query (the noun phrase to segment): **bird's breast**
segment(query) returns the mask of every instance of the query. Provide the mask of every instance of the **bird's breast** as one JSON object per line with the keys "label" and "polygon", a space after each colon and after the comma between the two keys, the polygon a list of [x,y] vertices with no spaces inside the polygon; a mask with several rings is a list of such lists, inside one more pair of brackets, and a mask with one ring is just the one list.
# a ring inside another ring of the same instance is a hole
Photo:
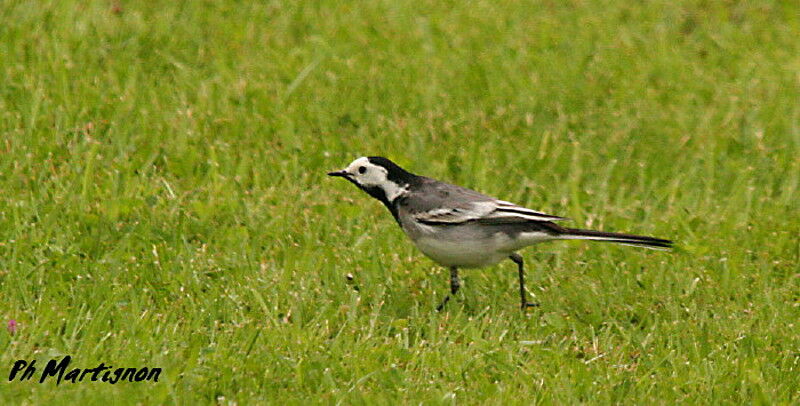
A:
{"label": "bird's breast", "polygon": [[453,266],[463,268],[479,268],[493,265],[505,259],[514,252],[526,246],[544,241],[551,240],[552,236],[538,230],[516,230],[506,225],[483,225],[475,223],[466,223],[451,225],[427,225],[412,221],[400,221],[401,226],[404,231],[424,254],[439,264],[448,267]]}
{"label": "bird's breast", "polygon": [[493,265],[501,261],[509,256],[511,252],[498,251],[490,248],[491,243],[484,240],[461,240],[457,241],[432,238],[421,238],[413,242],[427,256],[442,266],[451,267],[453,266],[461,268],[478,268]]}
{"label": "bird's breast", "polygon": [[477,268],[493,265],[508,257],[513,252],[506,249],[509,245],[509,237],[501,233],[488,234],[483,230],[472,225],[426,225],[418,223],[402,224],[403,229],[419,249],[427,256],[442,266],[466,268]]}

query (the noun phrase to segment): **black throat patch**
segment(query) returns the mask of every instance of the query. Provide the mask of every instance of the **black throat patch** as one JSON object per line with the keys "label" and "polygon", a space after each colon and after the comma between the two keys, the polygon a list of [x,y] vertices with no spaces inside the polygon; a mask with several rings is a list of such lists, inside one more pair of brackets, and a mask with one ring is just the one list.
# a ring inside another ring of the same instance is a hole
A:
{"label": "black throat patch", "polygon": [[[369,162],[377,166],[383,167],[387,172],[387,179],[402,188],[412,187],[419,182],[419,178],[415,175],[405,170],[387,158],[381,157],[368,157]],[[391,201],[389,200],[384,190],[377,186],[363,186],[351,180],[357,186],[362,190],[385,205],[399,224],[398,211],[398,205],[405,197],[400,196]]]}

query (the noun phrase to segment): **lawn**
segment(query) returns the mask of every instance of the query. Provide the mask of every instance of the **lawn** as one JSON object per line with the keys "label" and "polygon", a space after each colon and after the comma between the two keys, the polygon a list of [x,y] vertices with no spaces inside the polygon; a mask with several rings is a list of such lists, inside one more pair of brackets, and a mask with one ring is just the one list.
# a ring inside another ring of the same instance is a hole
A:
{"label": "lawn", "polygon": [[[354,1],[0,1],[0,404],[215,404],[546,404],[613,403],[798,404],[800,392],[800,3],[794,1]],[[345,182],[324,175],[363,155],[385,155],[413,172],[460,184],[535,209],[572,218],[567,225],[673,238],[680,245],[673,253],[582,242],[548,243],[525,249],[529,292],[542,307],[519,311],[515,264],[510,261],[485,269],[463,271],[463,289],[441,314],[433,310],[448,289],[448,273],[415,250],[383,206]],[[79,369],[99,366],[163,368],[159,382],[7,382],[15,360],[37,360],[38,368],[68,354]]]}

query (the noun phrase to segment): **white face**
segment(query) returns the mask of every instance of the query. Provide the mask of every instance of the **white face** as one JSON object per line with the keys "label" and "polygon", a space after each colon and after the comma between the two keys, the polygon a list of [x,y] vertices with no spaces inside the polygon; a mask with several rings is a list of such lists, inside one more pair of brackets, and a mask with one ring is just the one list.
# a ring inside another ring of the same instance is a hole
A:
{"label": "white face", "polygon": [[355,160],[345,168],[342,172],[346,173],[347,177],[356,183],[367,188],[373,187],[377,187],[383,190],[388,200],[392,202],[396,198],[407,192],[406,187],[398,184],[388,179],[388,173],[387,169],[381,166],[371,163],[367,157],[362,157]]}
{"label": "white face", "polygon": [[383,167],[370,163],[367,157],[362,157],[353,161],[344,171],[348,173],[352,179],[361,185],[368,186],[377,186],[381,187],[390,181],[388,181],[388,171]]}

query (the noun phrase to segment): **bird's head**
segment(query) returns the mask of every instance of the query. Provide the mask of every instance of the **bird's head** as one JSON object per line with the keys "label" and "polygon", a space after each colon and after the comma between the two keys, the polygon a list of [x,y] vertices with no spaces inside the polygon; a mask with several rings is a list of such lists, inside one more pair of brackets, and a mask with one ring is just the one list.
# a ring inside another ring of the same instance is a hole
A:
{"label": "bird's head", "polygon": [[342,170],[328,173],[329,176],[343,177],[377,199],[387,204],[406,193],[408,187],[416,177],[386,158],[380,157],[362,157],[355,160]]}

